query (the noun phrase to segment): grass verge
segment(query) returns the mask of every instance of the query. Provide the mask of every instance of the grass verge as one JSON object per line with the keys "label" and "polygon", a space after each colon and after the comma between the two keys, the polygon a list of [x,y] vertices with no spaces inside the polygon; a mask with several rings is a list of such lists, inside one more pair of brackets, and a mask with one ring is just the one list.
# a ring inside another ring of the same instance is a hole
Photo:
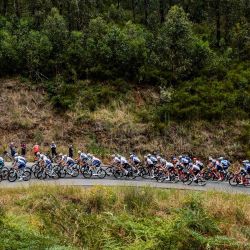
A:
{"label": "grass verge", "polygon": [[148,188],[132,188],[128,187],[116,188],[98,186],[88,189],[73,187],[49,186],[40,185],[28,189],[24,188],[10,189],[0,189],[0,249],[250,249],[250,197],[245,195],[210,192],[198,192],[175,190],[164,190]]}

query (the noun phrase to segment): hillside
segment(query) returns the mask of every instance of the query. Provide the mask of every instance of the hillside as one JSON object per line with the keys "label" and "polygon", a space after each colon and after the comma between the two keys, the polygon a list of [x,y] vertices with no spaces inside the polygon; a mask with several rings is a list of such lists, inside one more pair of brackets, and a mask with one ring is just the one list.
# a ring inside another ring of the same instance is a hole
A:
{"label": "hillside", "polygon": [[104,158],[114,152],[118,152],[127,154],[131,151],[135,151],[140,154],[155,151],[160,152],[169,157],[169,156],[186,152],[202,157],[226,155],[232,158],[238,158],[244,156],[247,152],[246,142],[249,138],[248,130],[249,120],[223,121],[224,122],[193,121],[177,122],[169,121],[163,129],[159,129],[155,123],[142,118],[149,104],[155,103],[156,106],[161,96],[158,88],[146,87],[141,88],[137,87],[132,88],[119,99],[115,98],[111,99],[109,103],[101,105],[93,111],[84,108],[84,103],[80,109],[76,103],[76,108],[65,112],[60,112],[52,105],[46,92],[35,85],[17,78],[11,79],[0,79],[0,85],[1,97],[0,101],[1,119],[0,129],[1,143],[1,151],[5,149],[10,141],[14,141],[18,145],[24,139],[30,148],[36,141],[42,144],[45,151],[48,150],[48,146],[52,139],[56,141],[61,151],[65,151],[68,144],[73,143],[75,147],[94,153]]}
{"label": "hillside", "polygon": [[166,190],[155,190],[148,188],[111,188],[97,187],[85,189],[81,188],[48,186],[41,185],[26,189],[0,189],[0,235],[1,239],[0,244],[0,249],[63,249],[67,250],[80,249],[204,249],[212,249],[245,250],[250,248],[250,206],[250,197],[245,195],[234,195],[212,192],[204,193],[188,191]]}

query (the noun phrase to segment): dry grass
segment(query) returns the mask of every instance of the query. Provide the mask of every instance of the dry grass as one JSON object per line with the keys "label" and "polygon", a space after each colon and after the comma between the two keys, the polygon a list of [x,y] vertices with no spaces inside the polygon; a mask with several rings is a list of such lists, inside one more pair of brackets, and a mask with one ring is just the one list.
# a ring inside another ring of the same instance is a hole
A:
{"label": "dry grass", "polygon": [[[1,80],[0,110],[1,114],[0,134],[1,138],[0,152],[6,149],[10,141],[14,141],[19,146],[22,139],[27,142],[30,150],[36,141],[41,142],[43,151],[48,151],[50,142],[54,139],[59,146],[59,151],[67,153],[67,145],[73,143],[76,149],[90,150],[100,148],[96,152],[103,151],[104,156],[108,152],[118,152],[125,154],[132,150],[142,155],[147,152],[152,151],[161,152],[168,157],[186,152],[191,154],[195,152],[200,157],[205,158],[210,155],[214,156],[225,155],[234,158],[239,158],[244,154],[242,146],[238,141],[243,126],[250,121],[239,121],[232,123],[210,123],[202,121],[179,123],[170,122],[161,134],[153,128],[152,124],[140,122],[136,113],[146,107],[147,103],[156,103],[159,97],[154,89],[135,89],[131,96],[126,97],[124,102],[114,100],[108,107],[102,107],[91,113],[85,110],[77,110],[77,112],[67,112],[63,114],[56,113],[48,102],[45,94],[43,91],[32,88],[16,79],[9,80]],[[82,117],[79,123],[79,116]],[[103,149],[107,149],[104,153]]]}

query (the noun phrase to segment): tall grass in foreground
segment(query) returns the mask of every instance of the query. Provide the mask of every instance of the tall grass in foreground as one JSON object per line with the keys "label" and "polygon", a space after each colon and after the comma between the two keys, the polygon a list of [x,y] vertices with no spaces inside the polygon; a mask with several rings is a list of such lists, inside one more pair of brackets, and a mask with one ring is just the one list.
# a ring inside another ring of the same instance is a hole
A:
{"label": "tall grass in foreground", "polygon": [[0,249],[140,249],[250,249],[250,197],[245,195],[233,195],[213,192],[203,193],[189,191],[163,190],[148,188],[117,188],[95,187],[87,189],[71,187],[47,186],[33,186],[29,189],[22,188],[14,189],[0,189]]}

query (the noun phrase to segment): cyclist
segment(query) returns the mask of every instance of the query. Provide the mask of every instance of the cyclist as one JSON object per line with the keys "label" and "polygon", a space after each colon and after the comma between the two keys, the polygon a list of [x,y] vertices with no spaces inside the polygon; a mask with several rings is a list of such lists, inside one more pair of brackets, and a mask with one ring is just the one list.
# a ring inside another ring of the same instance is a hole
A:
{"label": "cyclist", "polygon": [[225,157],[219,157],[216,163],[217,169],[219,171],[220,175],[219,181],[223,179],[225,173],[227,172],[230,165],[230,162],[227,160],[223,158]]}
{"label": "cyclist", "polygon": [[81,162],[82,163],[86,163],[86,162],[88,159],[88,155],[87,154],[82,152],[79,150],[78,152],[78,156],[77,160]]}
{"label": "cyclist", "polygon": [[243,162],[242,160],[242,165],[244,166],[242,166],[240,171],[241,175],[241,182],[238,184],[242,184],[244,183],[244,179],[246,175],[250,175],[250,161],[248,160],[244,160]]}
{"label": "cyclist", "polygon": [[193,161],[194,162],[190,164],[192,172],[193,172],[194,176],[194,182],[198,183],[198,178],[197,178],[203,168],[203,163],[201,163],[201,162],[196,159],[198,158],[194,158]]}
{"label": "cyclist", "polygon": [[138,166],[141,162],[139,158],[136,154],[132,153],[130,153],[130,157],[129,157],[131,162],[134,166]]}
{"label": "cyclist", "polygon": [[15,153],[14,158],[13,167],[19,169],[21,173],[20,176],[19,180],[23,180],[23,171],[26,167],[26,163],[27,163],[25,158],[21,156],[18,155],[18,153]]}
{"label": "cyclist", "polygon": [[74,158],[73,160],[72,158],[67,156],[68,155],[63,155],[62,160],[64,165],[66,165],[68,167],[73,167],[75,164]]}
{"label": "cyclist", "polygon": [[100,159],[96,157],[89,153],[90,154],[87,154],[89,160],[90,160],[92,168],[93,166],[94,171],[93,175],[97,175],[97,168],[98,168],[100,167],[102,162],[101,161]]}
{"label": "cyclist", "polygon": [[52,167],[52,162],[46,155],[42,154],[40,154],[40,158],[39,159],[43,166],[48,168],[49,169],[53,168]]}
{"label": "cyclist", "polygon": [[151,154],[147,154],[149,155],[144,156],[144,159],[146,167],[148,168],[151,175],[151,178],[155,178],[154,171],[155,166],[157,162],[157,159],[154,159]]}

